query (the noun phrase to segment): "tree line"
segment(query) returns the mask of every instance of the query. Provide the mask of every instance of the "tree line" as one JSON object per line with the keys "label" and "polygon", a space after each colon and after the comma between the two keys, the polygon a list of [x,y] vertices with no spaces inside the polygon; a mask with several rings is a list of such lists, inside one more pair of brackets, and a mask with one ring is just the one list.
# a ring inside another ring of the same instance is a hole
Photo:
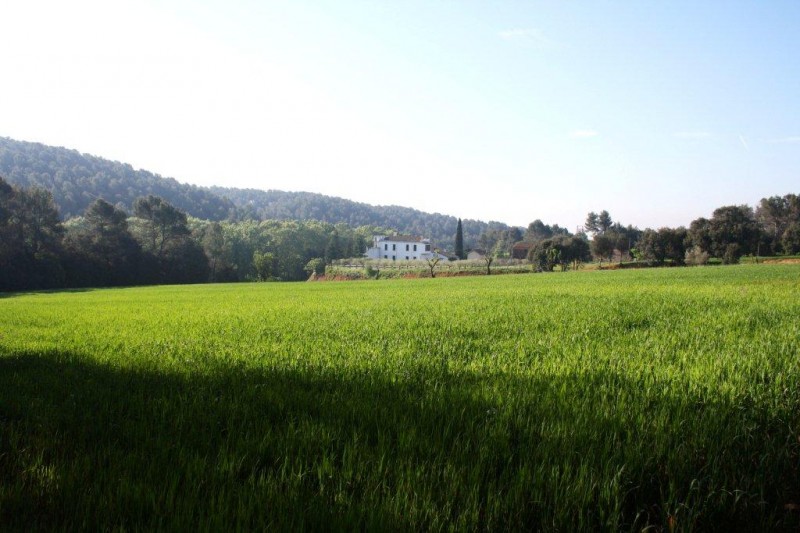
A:
{"label": "tree line", "polygon": [[529,243],[526,258],[540,270],[551,271],[558,266],[562,270],[576,268],[582,263],[594,260],[599,262],[625,259],[652,265],[693,265],[704,264],[714,258],[725,264],[737,263],[744,255],[761,256],[792,255],[800,253],[800,197],[795,194],[762,198],[755,210],[746,204],[718,207],[709,219],[701,217],[691,222],[689,227],[643,229],[613,221],[608,211],[589,212],[582,230],[573,234],[557,225],[548,225],[539,220],[532,221],[524,233],[518,228],[485,231],[478,239],[479,248],[490,257],[511,257],[514,244]]}
{"label": "tree line", "polygon": [[162,198],[152,195],[136,198],[131,215],[101,198],[94,200],[81,216],[62,222],[51,193],[43,189],[15,187],[0,177],[0,291],[14,291],[36,289],[175,283],[194,283],[257,280],[302,280],[334,259],[362,255],[374,233],[386,233],[383,228],[367,226],[353,229],[344,224],[332,224],[315,221],[211,221],[192,218]]}
{"label": "tree line", "polygon": [[[38,187],[24,188],[12,185],[0,177],[0,291],[56,288],[173,283],[194,283],[257,280],[303,280],[313,273],[323,274],[325,265],[336,259],[362,256],[374,234],[386,234],[392,231],[375,225],[352,226],[312,220],[205,220],[191,217],[158,195],[146,195],[135,199],[130,213],[103,199],[95,199],[81,215],[62,222],[51,192]],[[607,211],[588,214],[584,230],[573,234],[561,227],[536,220],[523,232],[520,227],[488,228],[476,241],[485,248],[488,261],[495,257],[509,257],[515,243],[528,243],[526,258],[541,271],[566,270],[591,260],[633,259],[651,264],[703,264],[713,257],[724,263],[736,263],[744,255],[800,254],[800,198],[793,194],[763,198],[756,209],[744,205],[719,207],[709,219],[699,217],[686,228],[640,229],[613,221]],[[459,258],[466,254],[464,225],[455,219],[455,247]]]}
{"label": "tree line", "polygon": [[646,229],[642,231],[630,226],[624,229],[611,223],[610,215],[604,210],[599,216],[589,212],[585,227],[593,233],[592,251],[596,258],[609,260],[615,252],[621,257],[625,254],[636,260],[646,261],[658,265],[669,263],[674,265],[703,264],[714,258],[725,264],[738,263],[743,256],[764,256],[791,255],[800,253],[800,198],[795,194],[763,198],[755,209],[747,205],[734,205],[719,207],[713,211],[711,218],[702,217],[692,221],[689,227]]}

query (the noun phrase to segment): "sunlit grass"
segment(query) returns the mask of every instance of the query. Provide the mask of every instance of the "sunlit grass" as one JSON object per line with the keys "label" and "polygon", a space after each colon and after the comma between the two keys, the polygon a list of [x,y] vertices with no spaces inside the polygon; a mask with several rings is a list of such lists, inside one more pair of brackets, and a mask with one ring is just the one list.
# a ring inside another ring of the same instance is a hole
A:
{"label": "sunlit grass", "polygon": [[183,286],[14,295],[0,299],[0,527],[115,528],[448,529],[640,530],[649,525],[684,530],[797,528],[800,496],[800,266],[748,266],[338,283]]}

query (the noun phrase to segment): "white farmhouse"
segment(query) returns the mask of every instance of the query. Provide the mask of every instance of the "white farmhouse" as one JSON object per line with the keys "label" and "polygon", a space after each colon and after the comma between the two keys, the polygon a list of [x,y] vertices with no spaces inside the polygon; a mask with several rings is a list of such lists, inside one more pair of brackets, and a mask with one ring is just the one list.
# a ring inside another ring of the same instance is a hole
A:
{"label": "white farmhouse", "polygon": [[431,259],[438,256],[441,261],[447,261],[447,257],[433,250],[429,239],[405,235],[386,236],[380,235],[373,236],[373,246],[367,249],[365,256],[371,259],[382,260],[414,261]]}

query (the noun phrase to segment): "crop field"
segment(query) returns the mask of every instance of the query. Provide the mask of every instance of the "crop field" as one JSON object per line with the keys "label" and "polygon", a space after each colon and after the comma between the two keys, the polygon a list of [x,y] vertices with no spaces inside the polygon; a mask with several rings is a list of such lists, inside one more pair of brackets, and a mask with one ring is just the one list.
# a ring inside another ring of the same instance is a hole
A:
{"label": "crop field", "polygon": [[800,526],[800,265],[745,265],[737,266],[325,283],[179,286],[0,295],[0,530],[34,529],[215,530],[579,530],[666,531],[797,530]]}

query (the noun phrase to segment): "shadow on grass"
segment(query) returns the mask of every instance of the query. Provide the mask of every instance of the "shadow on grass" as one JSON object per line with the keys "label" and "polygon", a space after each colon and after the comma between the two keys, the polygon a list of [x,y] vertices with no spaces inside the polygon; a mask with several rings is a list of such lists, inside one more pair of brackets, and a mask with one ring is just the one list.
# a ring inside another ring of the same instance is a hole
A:
{"label": "shadow on grass", "polygon": [[14,292],[6,292],[0,291],[0,299],[7,299],[24,296],[29,296],[43,294],[79,293],[90,292],[102,289],[100,288],[73,288],[69,289],[48,289]]}
{"label": "shadow on grass", "polygon": [[59,351],[0,356],[0,529],[230,529],[396,530],[435,529],[563,529],[576,530],[666,528],[676,520],[681,529],[795,529],[798,517],[785,507],[797,501],[798,466],[795,403],[778,412],[684,395],[669,396],[607,373],[542,380],[446,375],[424,370],[402,376],[224,366],[174,373],[99,365],[79,355]]}

